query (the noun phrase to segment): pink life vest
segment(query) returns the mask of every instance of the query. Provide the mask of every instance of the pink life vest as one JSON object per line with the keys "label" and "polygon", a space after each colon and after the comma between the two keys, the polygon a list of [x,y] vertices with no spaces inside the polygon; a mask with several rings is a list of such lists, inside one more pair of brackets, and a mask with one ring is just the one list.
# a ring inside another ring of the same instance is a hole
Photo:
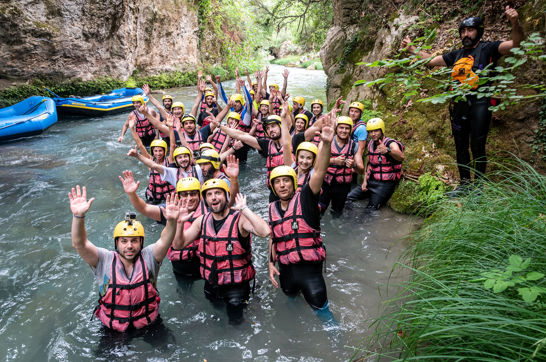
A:
{"label": "pink life vest", "polygon": [[[309,172],[303,173],[297,178],[297,183],[298,183],[296,192],[300,192],[304,185],[308,184],[311,176],[311,170],[307,171]],[[298,171],[298,167],[297,164],[294,168],[294,169],[296,172],[297,175]]]}
{"label": "pink life vest", "polygon": [[320,230],[315,229],[308,225],[302,215],[301,200],[301,193],[297,191],[290,201],[283,217],[279,212],[280,200],[270,203],[269,208],[269,224],[271,228],[272,239],[276,254],[277,260],[282,264],[296,264],[304,261],[315,262],[325,261],[326,253],[321,239]]}
{"label": "pink life vest", "polygon": [[227,137],[227,134],[222,131],[218,128],[217,127],[214,134],[211,139],[210,143],[214,146],[217,152],[220,153],[221,150],[224,144]]}
{"label": "pink life vest", "polygon": [[[174,249],[172,244],[167,253],[167,257],[171,262],[182,261],[192,261],[197,257],[196,253],[198,246],[199,242],[199,238],[193,241],[193,242],[182,249]],[[184,230],[187,230],[198,217],[205,214],[207,210],[203,200],[202,199],[199,203],[197,208],[194,213],[189,220],[184,223]]]}
{"label": "pink life vest", "polygon": [[95,310],[95,314],[101,321],[106,326],[117,331],[124,332],[131,324],[136,328],[142,328],[149,325],[156,320],[159,313],[159,308],[160,298],[155,287],[143,258],[140,254],[136,260],[131,278],[127,279],[123,265],[118,258],[117,252],[112,251],[114,254],[111,269],[110,282],[107,287],[106,293],[99,300],[99,304]]}
{"label": "pink life vest", "polygon": [[248,249],[244,248],[238,240],[239,233],[238,224],[240,217],[240,212],[231,209],[218,233],[215,232],[212,213],[206,213],[202,221],[201,232],[201,236],[198,247],[198,254],[200,258],[200,272],[203,279],[213,285],[223,285],[236,284],[251,280],[255,275],[255,270],[252,261],[251,247],[249,243]]}
{"label": "pink life vest", "polygon": [[[161,180],[161,174],[151,169],[149,175],[149,183],[148,187],[146,191],[146,197],[148,201],[156,202],[160,202],[166,200],[166,195],[171,193],[175,191],[175,187],[168,182]],[[167,158],[164,158],[163,166],[167,167],[168,163]],[[157,162],[154,156],[153,161]]]}
{"label": "pink life vest", "polygon": [[256,119],[260,121],[260,123],[257,124],[254,135],[257,139],[263,139],[267,138],[264,131],[263,126],[261,122],[262,120],[264,117],[262,113],[258,113],[258,115]]}
{"label": "pink life vest", "polygon": [[[372,140],[368,145],[368,164],[370,167],[370,177],[378,181],[397,181],[401,179],[402,162],[396,160],[391,156],[387,154],[382,154],[376,151],[376,145]],[[402,151],[404,151],[405,146],[400,142],[387,137],[384,138],[384,145],[389,146],[392,142],[396,142]]]}
{"label": "pink life vest", "polygon": [[139,137],[142,138],[148,136],[155,135],[155,129],[152,124],[151,124],[147,118],[140,118],[139,114],[136,110],[132,112],[134,112],[136,119],[135,125],[135,129]]}
{"label": "pink life vest", "polygon": [[273,169],[278,166],[284,165],[283,151],[281,145],[278,149],[274,140],[270,140],[268,146],[268,155],[266,160],[267,176],[267,186],[270,187],[270,174]]}
{"label": "pink life vest", "polygon": [[[353,175],[353,169],[349,168],[344,165],[336,165],[330,164],[327,170],[324,180],[325,183],[330,184],[335,177],[336,182],[340,184],[343,183],[351,183]],[[345,155],[347,159],[354,159],[355,151],[355,145],[354,141],[350,137],[348,142],[340,149],[335,137],[334,140],[331,144],[331,158],[340,156]]]}
{"label": "pink life vest", "polygon": [[281,109],[282,105],[281,100],[277,97],[274,98],[274,99],[270,101],[271,107],[273,111],[273,114],[277,115],[281,115]]}
{"label": "pink life vest", "polygon": [[183,134],[186,141],[191,151],[199,151],[199,146],[203,143],[205,142],[202,137],[201,132],[199,132],[200,131],[196,129],[195,134],[192,136],[188,135],[185,131]]}

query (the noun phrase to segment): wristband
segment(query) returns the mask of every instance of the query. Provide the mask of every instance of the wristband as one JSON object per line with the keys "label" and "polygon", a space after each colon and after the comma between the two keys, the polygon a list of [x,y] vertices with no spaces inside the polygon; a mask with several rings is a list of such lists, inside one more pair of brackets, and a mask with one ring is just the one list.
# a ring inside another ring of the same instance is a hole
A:
{"label": "wristband", "polygon": [[242,213],[244,209],[247,209],[249,207],[245,205],[245,206],[238,211],[241,213]]}
{"label": "wristband", "polygon": [[80,219],[84,219],[85,218],[85,214],[84,216],[79,216],[75,214],[73,214],[73,217]]}

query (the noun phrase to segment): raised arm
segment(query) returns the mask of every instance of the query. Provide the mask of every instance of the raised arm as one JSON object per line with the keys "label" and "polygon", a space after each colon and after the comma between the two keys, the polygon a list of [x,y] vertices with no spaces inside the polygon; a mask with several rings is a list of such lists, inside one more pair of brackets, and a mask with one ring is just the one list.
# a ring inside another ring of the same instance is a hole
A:
{"label": "raised arm", "polygon": [[214,82],[211,76],[209,75],[206,76],[206,81],[210,84],[213,89],[215,96],[215,98],[218,98],[218,88],[216,84]]}
{"label": "raised arm", "polygon": [[283,149],[283,161],[285,166],[291,166],[293,162],[292,153],[292,141],[289,128],[289,124],[291,121],[288,114],[288,107],[283,106],[281,113],[281,141]]}
{"label": "raised arm", "polygon": [[190,114],[194,116],[195,117],[197,117],[197,111],[200,107],[200,105],[203,99],[203,96],[205,88],[205,82],[201,80],[199,80],[197,85],[198,93],[194,101]]}
{"label": "raised arm", "polygon": [[236,200],[235,204],[232,208],[241,212],[241,217],[239,221],[239,231],[242,236],[247,236],[251,233],[256,235],[260,237],[268,237],[270,234],[270,229],[266,221],[256,214],[251,210],[247,207],[246,197],[238,193],[235,198]]}
{"label": "raised arm", "polygon": [[141,154],[137,152],[137,149],[135,145],[135,148],[132,148],[128,151],[127,156],[133,157],[137,159],[145,165],[150,169],[155,171],[161,174],[162,176],[164,173],[164,166],[160,165],[155,162],[150,158],[148,158]]}
{"label": "raised arm", "polygon": [[166,203],[163,213],[167,221],[159,239],[153,244],[153,252],[155,260],[160,263],[162,262],[166,255],[168,250],[172,243],[176,232],[177,221],[179,214],[179,200],[177,195],[173,191],[172,195],[166,195]]}
{"label": "raised arm", "polygon": [[122,127],[122,129],[120,137],[118,138],[118,142],[123,142],[124,136],[127,130],[130,126],[129,127],[130,120],[133,120],[134,123],[135,116],[133,112],[131,112],[128,116]]}
{"label": "raised arm", "polygon": [[215,119],[213,122],[217,122],[216,126],[222,131],[232,138],[237,139],[254,148],[261,152],[261,148],[258,143],[256,138],[250,135],[245,132],[235,129],[233,129],[221,124]]}
{"label": "raised arm", "polygon": [[82,259],[88,264],[93,267],[96,267],[98,263],[98,251],[95,245],[88,240],[84,223],[86,214],[94,200],[94,198],[87,200],[86,189],[85,185],[80,191],[80,186],[77,184],[76,189],[72,188],[68,195],[70,202],[70,208],[73,215],[72,221],[71,232],[72,244]]}
{"label": "raised arm", "polygon": [[168,134],[169,132],[168,126],[162,123],[158,114],[152,109],[151,109],[145,105],[142,105],[139,110],[142,114],[144,114],[149,121],[154,127],[155,128],[164,134]]}
{"label": "raised arm", "polygon": [[263,81],[262,92],[262,98],[265,99],[267,95],[267,75],[269,71],[269,66],[266,66],[264,73]]}
{"label": "raised arm", "polygon": [[331,143],[335,134],[333,124],[333,113],[331,112],[323,118],[322,126],[321,141],[319,148],[317,158],[314,168],[314,172],[309,181],[309,186],[315,195],[319,194],[320,192],[326,171],[330,163],[331,147]]}
{"label": "raised arm", "polygon": [[248,83],[250,88],[252,89],[252,85],[253,85],[251,78],[249,74],[248,69],[245,68],[245,71]]}
{"label": "raised arm", "polygon": [[141,181],[135,182],[134,177],[130,170],[123,171],[123,176],[118,176],[123,186],[125,192],[128,196],[129,200],[136,211],[145,216],[154,220],[158,222],[161,221],[161,214],[160,210],[158,206],[154,205],[147,204],[144,200],[137,195],[137,190]]}
{"label": "raised arm", "polygon": [[283,98],[286,94],[287,88],[287,80],[289,73],[288,69],[285,68],[282,75],[283,75],[283,86],[281,91],[281,95]]}
{"label": "raised arm", "polygon": [[417,48],[410,43],[412,42],[408,35],[402,40],[401,47],[404,48],[413,55],[417,55],[424,59],[433,58],[426,64],[431,67],[438,66],[446,66],[446,63],[441,55],[433,57],[433,55],[428,53],[421,50],[416,53]]}
{"label": "raised arm", "polygon": [[162,104],[152,95],[151,90],[148,84],[143,84],[142,88],[152,104],[155,106],[163,118],[165,120],[168,113],[165,110]]}
{"label": "raised arm", "polygon": [[[241,82],[242,80],[240,78],[238,68],[235,69],[236,77],[236,93],[241,93]],[[244,85],[244,80],[243,83]]]}
{"label": "raised arm", "polygon": [[[224,169],[225,174],[229,177],[230,181],[230,195],[237,195],[239,192],[239,182],[238,178],[239,172],[239,160],[233,155],[229,155],[226,159],[226,166]],[[232,197],[228,205],[230,208],[235,202],[235,198]]]}
{"label": "raised arm", "polygon": [[511,35],[511,39],[507,41],[503,41],[499,46],[499,54],[506,55],[510,54],[510,50],[515,47],[519,47],[520,43],[524,38],[524,33],[522,28],[520,24],[519,25],[518,12],[509,6],[506,6],[505,13],[512,26]]}

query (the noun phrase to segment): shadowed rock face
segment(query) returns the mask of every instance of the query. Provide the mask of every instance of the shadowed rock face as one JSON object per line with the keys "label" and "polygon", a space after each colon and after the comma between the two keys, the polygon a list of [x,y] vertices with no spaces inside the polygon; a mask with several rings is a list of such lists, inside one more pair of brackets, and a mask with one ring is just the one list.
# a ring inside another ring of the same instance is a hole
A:
{"label": "shadowed rock face", "polygon": [[0,6],[0,78],[27,78],[47,76],[63,79],[77,77],[87,80],[100,76],[127,79],[136,68],[152,75],[163,71],[185,70],[196,66],[199,60],[197,12],[184,1],[158,0],[4,0]]}

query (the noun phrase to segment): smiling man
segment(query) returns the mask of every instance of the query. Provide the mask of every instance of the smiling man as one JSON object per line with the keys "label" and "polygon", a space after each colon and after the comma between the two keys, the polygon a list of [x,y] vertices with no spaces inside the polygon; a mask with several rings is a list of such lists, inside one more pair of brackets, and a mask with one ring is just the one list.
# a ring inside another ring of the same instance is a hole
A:
{"label": "smiling man", "polygon": [[[91,266],[96,280],[99,285],[99,303],[94,313],[106,327],[121,332],[131,329],[140,329],[152,324],[158,319],[160,298],[156,289],[156,282],[160,266],[174,238],[179,214],[178,198],[167,197],[166,204],[163,213],[167,221],[158,241],[144,248],[144,229],[141,223],[135,220],[135,213],[127,213],[125,220],[117,224],[114,230],[114,251],[97,247],[87,239],[87,234],[84,223],[86,214],[90,208],[95,198],[87,199],[86,188],[78,185],[69,192],[70,208],[73,215],[71,233],[73,246],[84,261]],[[181,244],[174,247],[181,248]]]}

